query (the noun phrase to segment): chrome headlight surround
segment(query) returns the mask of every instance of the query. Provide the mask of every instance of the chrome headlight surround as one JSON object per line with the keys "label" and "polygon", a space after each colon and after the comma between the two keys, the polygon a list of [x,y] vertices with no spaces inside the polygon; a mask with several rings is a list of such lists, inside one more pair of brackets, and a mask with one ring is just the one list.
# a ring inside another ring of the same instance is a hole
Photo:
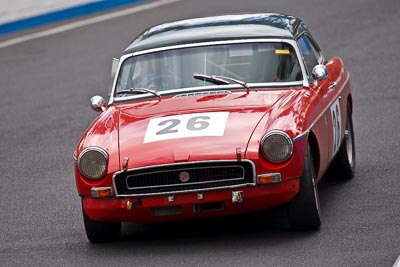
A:
{"label": "chrome headlight surround", "polygon": [[260,148],[262,154],[267,161],[278,164],[286,161],[292,156],[293,152],[293,142],[289,135],[283,131],[277,130],[273,130],[266,133],[263,137],[261,141]]}
{"label": "chrome headlight surround", "polygon": [[81,152],[78,158],[78,168],[81,174],[85,177],[89,179],[95,180],[104,177],[107,172],[108,160],[108,156],[107,152],[103,149],[99,147],[88,147]]}

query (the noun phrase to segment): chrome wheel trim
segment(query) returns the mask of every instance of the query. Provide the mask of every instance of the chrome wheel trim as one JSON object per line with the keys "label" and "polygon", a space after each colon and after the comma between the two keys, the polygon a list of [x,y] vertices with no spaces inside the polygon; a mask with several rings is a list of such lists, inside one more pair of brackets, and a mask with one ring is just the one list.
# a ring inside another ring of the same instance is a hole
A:
{"label": "chrome wheel trim", "polygon": [[315,180],[315,174],[313,178],[312,177],[312,182],[314,194],[315,202],[318,213],[319,218],[320,216],[320,204],[318,190],[317,184]]}
{"label": "chrome wheel trim", "polygon": [[316,176],[313,162],[312,158],[309,158],[309,165],[311,169],[311,180],[313,189],[315,205],[318,213],[318,217],[321,217],[320,212],[320,205],[318,189],[316,178]]}
{"label": "chrome wheel trim", "polygon": [[350,166],[353,167],[354,167],[353,153],[353,136],[351,126],[349,120],[348,120],[346,124],[345,136],[346,144],[346,148],[348,161]]}

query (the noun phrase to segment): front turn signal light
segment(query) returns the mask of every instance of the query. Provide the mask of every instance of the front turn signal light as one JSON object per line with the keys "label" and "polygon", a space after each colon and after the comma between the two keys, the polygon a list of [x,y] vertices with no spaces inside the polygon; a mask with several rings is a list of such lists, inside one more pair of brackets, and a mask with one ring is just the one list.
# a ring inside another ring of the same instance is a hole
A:
{"label": "front turn signal light", "polygon": [[112,189],[111,187],[99,187],[97,188],[93,188],[91,189],[91,193],[92,197],[96,198],[100,198],[109,197],[113,196]]}
{"label": "front turn signal light", "polygon": [[260,184],[270,184],[277,183],[281,182],[281,174],[279,173],[268,173],[266,174],[262,174],[257,176],[257,183]]}

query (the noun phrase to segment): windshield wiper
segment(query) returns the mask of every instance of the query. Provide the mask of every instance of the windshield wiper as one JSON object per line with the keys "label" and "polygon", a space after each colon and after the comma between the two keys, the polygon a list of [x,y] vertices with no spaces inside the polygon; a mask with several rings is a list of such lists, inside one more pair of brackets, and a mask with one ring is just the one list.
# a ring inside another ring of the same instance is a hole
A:
{"label": "windshield wiper", "polygon": [[249,93],[250,89],[246,83],[246,82],[229,77],[224,76],[212,75],[208,75],[196,73],[194,73],[193,76],[196,79],[203,80],[214,83],[215,84],[230,84],[229,80],[240,85],[244,87],[245,88],[247,93]]}
{"label": "windshield wiper", "polygon": [[117,92],[117,94],[129,94],[144,93],[148,93],[153,94],[153,95],[158,97],[161,98],[161,95],[156,91],[151,89],[143,88],[131,88],[129,89],[125,89]]}

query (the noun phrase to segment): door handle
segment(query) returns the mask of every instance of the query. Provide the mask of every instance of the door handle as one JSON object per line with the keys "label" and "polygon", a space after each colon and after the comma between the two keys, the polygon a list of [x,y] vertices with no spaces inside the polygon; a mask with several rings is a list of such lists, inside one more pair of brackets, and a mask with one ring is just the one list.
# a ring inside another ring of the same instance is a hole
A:
{"label": "door handle", "polygon": [[331,82],[329,85],[329,89],[331,89],[336,88],[337,84],[336,80],[335,82]]}

